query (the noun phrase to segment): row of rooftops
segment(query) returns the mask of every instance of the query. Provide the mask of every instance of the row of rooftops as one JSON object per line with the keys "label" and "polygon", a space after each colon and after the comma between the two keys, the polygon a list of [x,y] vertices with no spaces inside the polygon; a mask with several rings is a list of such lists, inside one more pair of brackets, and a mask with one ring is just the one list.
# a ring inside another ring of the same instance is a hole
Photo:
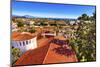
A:
{"label": "row of rooftops", "polygon": [[[65,38],[61,36],[54,36],[56,37],[52,37],[45,39],[45,38],[38,42],[42,42],[38,44],[40,46],[36,48],[35,49],[26,51],[21,57],[17,60],[16,65],[21,65],[36,64],[42,64],[55,63],[70,62],[77,62],[77,60],[76,55],[74,55],[68,58],[68,57],[60,55],[54,52],[53,49],[59,47],[58,45],[51,43],[49,42],[53,39],[56,38],[61,40],[65,40]],[[27,32],[12,32],[12,40],[18,41],[27,40],[31,39],[37,36],[36,33],[32,33],[34,34]]]}
{"label": "row of rooftops", "polygon": [[[12,32],[12,37],[11,37],[13,41],[20,41],[29,40],[35,37],[38,37],[38,34],[41,34],[42,36],[42,32],[39,31],[34,33],[24,32]],[[43,32],[47,34],[50,33],[52,34],[52,32],[48,31]]]}

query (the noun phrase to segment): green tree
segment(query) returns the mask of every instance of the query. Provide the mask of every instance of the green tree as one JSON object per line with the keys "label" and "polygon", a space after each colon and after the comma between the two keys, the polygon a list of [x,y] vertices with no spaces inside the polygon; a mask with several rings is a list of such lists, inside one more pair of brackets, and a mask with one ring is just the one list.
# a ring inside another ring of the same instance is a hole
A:
{"label": "green tree", "polygon": [[47,24],[42,21],[41,23],[40,21],[40,26],[46,26]]}
{"label": "green tree", "polygon": [[94,22],[90,23],[87,23],[81,22],[79,25],[78,29],[73,33],[75,37],[70,39],[70,43],[72,47],[75,51],[78,59],[80,61],[95,61],[96,59],[96,30],[95,23]]}
{"label": "green tree", "polygon": [[78,20],[82,20],[82,19],[81,15],[79,18],[78,16]]}
{"label": "green tree", "polygon": [[89,20],[91,18],[86,14],[82,14],[79,18],[78,16],[78,20]]}
{"label": "green tree", "polygon": [[21,49],[16,48],[12,48],[11,52],[12,54],[12,65],[14,66],[16,61],[17,61],[20,56],[22,53],[20,50]]}
{"label": "green tree", "polygon": [[35,31],[36,30],[32,29],[28,31],[31,33],[35,33]]}
{"label": "green tree", "polygon": [[96,20],[96,10],[93,14],[93,19]]}
{"label": "green tree", "polygon": [[32,28],[28,30],[28,32],[32,33],[36,33],[34,32],[36,31],[34,27],[32,27]]}
{"label": "green tree", "polygon": [[93,14],[93,16],[96,20],[96,10]]}
{"label": "green tree", "polygon": [[24,23],[22,22],[18,22],[17,25],[19,27],[23,27],[24,25]]}

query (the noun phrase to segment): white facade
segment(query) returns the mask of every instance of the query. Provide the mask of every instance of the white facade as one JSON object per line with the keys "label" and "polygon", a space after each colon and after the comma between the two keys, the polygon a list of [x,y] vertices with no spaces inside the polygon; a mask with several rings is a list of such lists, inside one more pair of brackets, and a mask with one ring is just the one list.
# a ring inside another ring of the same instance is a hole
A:
{"label": "white facade", "polygon": [[12,46],[15,48],[19,48],[22,52],[23,53],[27,51],[28,50],[33,49],[37,47],[37,37],[35,37],[33,38],[28,40],[20,41],[14,41],[13,39],[12,44]]}
{"label": "white facade", "polygon": [[42,36],[48,35],[55,36],[56,36],[56,33],[43,33]]}
{"label": "white facade", "polygon": [[17,31],[18,29],[17,28],[17,24],[12,22],[12,31]]}
{"label": "white facade", "polygon": [[26,24],[33,25],[35,22],[36,21],[34,21],[27,20],[23,22]]}
{"label": "white facade", "polygon": [[73,21],[70,21],[71,26],[72,25],[76,22],[72,20]]}

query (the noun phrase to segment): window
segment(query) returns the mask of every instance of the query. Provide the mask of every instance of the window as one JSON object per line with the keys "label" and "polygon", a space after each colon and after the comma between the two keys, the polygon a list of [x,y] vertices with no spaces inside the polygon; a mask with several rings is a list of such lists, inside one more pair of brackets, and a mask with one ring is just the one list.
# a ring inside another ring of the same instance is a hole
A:
{"label": "window", "polygon": [[23,46],[25,46],[25,42],[23,42]]}
{"label": "window", "polygon": [[19,42],[20,44],[21,47],[21,42]]}
{"label": "window", "polygon": [[28,41],[26,41],[26,44],[28,44]]}

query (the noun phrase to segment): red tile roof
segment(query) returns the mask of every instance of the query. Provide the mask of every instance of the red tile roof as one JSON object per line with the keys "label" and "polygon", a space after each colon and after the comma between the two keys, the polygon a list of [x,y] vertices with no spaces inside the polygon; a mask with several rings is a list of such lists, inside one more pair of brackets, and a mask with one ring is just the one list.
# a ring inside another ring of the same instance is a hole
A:
{"label": "red tile roof", "polygon": [[45,45],[42,46],[37,48],[30,51],[28,51],[24,54],[17,60],[16,65],[22,65],[35,64],[43,64],[56,63],[69,62],[77,62],[77,60],[76,55],[73,55],[69,57],[67,57],[63,55],[61,55],[53,51],[53,49],[58,47],[60,46],[53,43],[51,43],[49,42],[53,39],[51,38],[47,41],[46,41],[43,43],[41,43]]}
{"label": "red tile roof", "polygon": [[35,37],[35,35],[30,34],[32,33],[24,32],[20,33],[22,32],[12,32],[12,40],[18,41],[27,40],[31,39]]}
{"label": "red tile roof", "polygon": [[37,48],[33,50],[28,51],[23,55],[20,57],[16,63],[16,65],[22,65],[35,64],[42,64],[45,57],[47,53],[48,49],[50,45],[49,43],[51,40],[50,38],[49,41],[47,41],[44,43],[45,45]]}
{"label": "red tile roof", "polygon": [[71,55],[70,57],[67,57],[63,55],[57,53],[56,54],[54,50],[53,52],[53,49],[59,47],[59,46],[53,43],[51,43],[45,58],[43,62],[43,64],[53,63],[57,63],[68,62],[77,62],[77,59],[75,55]]}
{"label": "red tile roof", "polygon": [[20,32],[12,32],[12,38],[14,38],[20,34]]}

